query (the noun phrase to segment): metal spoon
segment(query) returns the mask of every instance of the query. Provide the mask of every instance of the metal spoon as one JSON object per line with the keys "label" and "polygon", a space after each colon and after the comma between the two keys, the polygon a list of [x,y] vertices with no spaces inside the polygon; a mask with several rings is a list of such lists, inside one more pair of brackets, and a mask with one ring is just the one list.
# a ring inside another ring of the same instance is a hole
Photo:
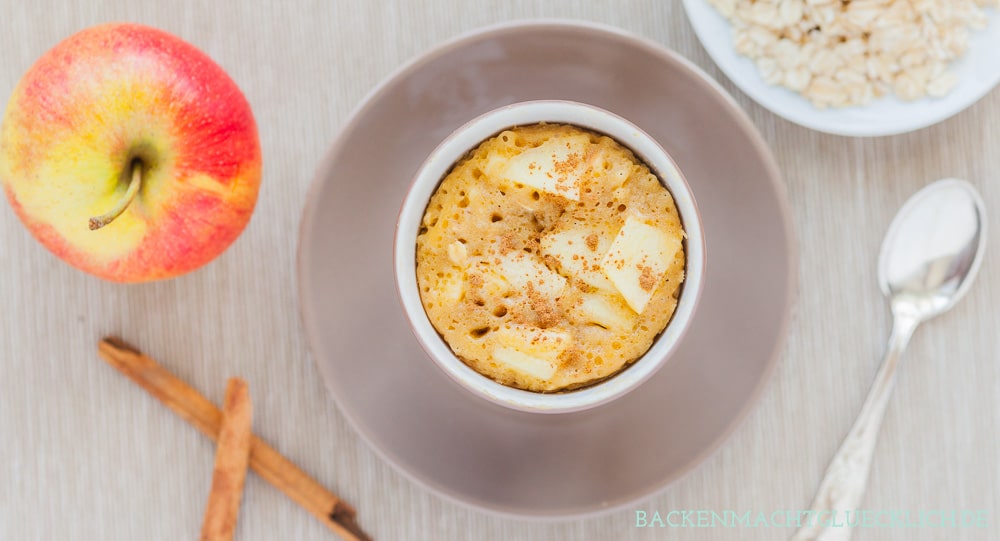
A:
{"label": "metal spoon", "polygon": [[803,525],[791,541],[824,540],[848,540],[857,521],[857,512],[847,521],[844,512],[858,510],[865,491],[871,460],[882,420],[894,383],[899,360],[914,331],[919,324],[951,309],[966,293],[981,264],[986,238],[986,219],[983,201],[972,185],[962,180],[948,179],[935,182],[918,192],[906,202],[893,221],[882,244],[879,261],[879,280],[882,291],[890,300],[894,324],[884,360],[855,423],[828,467],[812,504],[813,516],[803,518]]}

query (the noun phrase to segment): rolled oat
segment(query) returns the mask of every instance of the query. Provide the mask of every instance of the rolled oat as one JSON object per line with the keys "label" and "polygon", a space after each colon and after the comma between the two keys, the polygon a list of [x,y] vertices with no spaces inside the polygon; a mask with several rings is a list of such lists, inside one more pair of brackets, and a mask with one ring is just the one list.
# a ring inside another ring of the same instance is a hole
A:
{"label": "rolled oat", "polygon": [[1000,0],[706,0],[733,24],[734,45],[737,52],[754,60],[764,81],[771,85],[781,85],[801,94],[819,108],[863,105],[878,97],[893,94],[904,100],[945,96],[957,83],[957,77],[947,67],[968,48],[971,31],[984,29],[988,21],[983,8],[1000,8]]}

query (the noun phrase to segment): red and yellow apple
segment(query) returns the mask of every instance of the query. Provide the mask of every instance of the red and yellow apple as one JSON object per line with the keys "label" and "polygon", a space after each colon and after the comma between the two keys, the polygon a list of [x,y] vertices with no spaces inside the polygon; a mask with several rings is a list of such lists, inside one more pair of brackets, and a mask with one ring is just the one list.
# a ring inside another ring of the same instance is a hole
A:
{"label": "red and yellow apple", "polygon": [[135,24],[108,24],[83,30],[55,46],[36,62],[15,87],[0,128],[0,181],[14,210],[37,240],[59,257],[75,267],[111,281],[136,282],[168,278],[194,270],[215,258],[237,238],[249,221],[256,202],[261,174],[261,154],[256,124],[248,102],[231,78],[204,53],[177,37],[157,29]]}

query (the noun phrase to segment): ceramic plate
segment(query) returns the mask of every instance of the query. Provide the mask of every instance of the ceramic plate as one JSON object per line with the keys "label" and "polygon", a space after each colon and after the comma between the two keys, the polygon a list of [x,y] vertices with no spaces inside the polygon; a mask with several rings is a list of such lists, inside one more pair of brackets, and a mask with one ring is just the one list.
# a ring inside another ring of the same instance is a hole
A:
{"label": "ceramic plate", "polygon": [[984,96],[1000,82],[1000,10],[987,10],[990,22],[987,30],[972,32],[970,50],[953,64],[952,69],[959,77],[959,83],[951,93],[942,98],[927,98],[908,103],[893,97],[882,98],[862,107],[820,110],[798,94],[782,87],[767,85],[760,76],[753,61],[734,52],[731,24],[704,0],[684,0],[684,6],[690,21],[701,43],[722,71],[745,93],[765,108],[794,123],[823,132],[852,136],[878,136],[898,134],[916,130],[943,121],[970,106]]}
{"label": "ceramic plate", "polygon": [[[768,148],[732,99],[693,65],[657,45],[606,27],[578,23],[539,22],[492,27],[448,42],[410,63],[373,91],[347,123],[319,167],[304,212],[298,257],[301,312],[310,347],[325,382],[349,420],[378,453],[408,476],[449,499],[506,515],[552,517],[576,516],[623,506],[657,491],[705,459],[745,416],[772,370],[785,338],[796,277],[794,241],[783,186]],[[677,352],[659,372],[630,394],[610,404],[578,413],[544,415],[519,412],[489,403],[458,386],[425,355],[407,324],[393,281],[393,231],[400,205],[417,168],[442,139],[468,120],[502,105],[536,99],[568,99],[602,107],[627,118],[661,142],[686,174],[702,213],[708,257],[702,301]]]}

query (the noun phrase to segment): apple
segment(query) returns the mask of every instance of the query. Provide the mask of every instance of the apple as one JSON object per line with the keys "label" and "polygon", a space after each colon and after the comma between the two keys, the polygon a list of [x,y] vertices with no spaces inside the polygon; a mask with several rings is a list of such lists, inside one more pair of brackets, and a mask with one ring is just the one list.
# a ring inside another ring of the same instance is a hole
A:
{"label": "apple", "polygon": [[256,124],[249,104],[232,79],[204,53],[179,38],[158,29],[136,24],[105,24],[75,33],[42,56],[21,79],[10,98],[0,129],[0,182],[15,212],[37,240],[58,257],[77,268],[114,282],[139,282],[169,278],[197,269],[223,252],[243,232],[255,207],[261,175],[261,153]]}
{"label": "apple", "polygon": [[647,222],[645,218],[637,214],[630,214],[616,236],[601,263],[601,268],[609,280],[624,298],[626,302],[637,314],[641,314],[657,288],[671,263],[682,249],[682,240],[680,236],[672,236],[665,231]]}
{"label": "apple", "polygon": [[559,355],[571,344],[573,338],[571,334],[565,331],[556,329],[541,329],[526,325],[512,324],[501,327],[497,332],[497,341],[500,346],[493,350],[492,358],[516,372],[543,380],[549,380],[557,371]]}

